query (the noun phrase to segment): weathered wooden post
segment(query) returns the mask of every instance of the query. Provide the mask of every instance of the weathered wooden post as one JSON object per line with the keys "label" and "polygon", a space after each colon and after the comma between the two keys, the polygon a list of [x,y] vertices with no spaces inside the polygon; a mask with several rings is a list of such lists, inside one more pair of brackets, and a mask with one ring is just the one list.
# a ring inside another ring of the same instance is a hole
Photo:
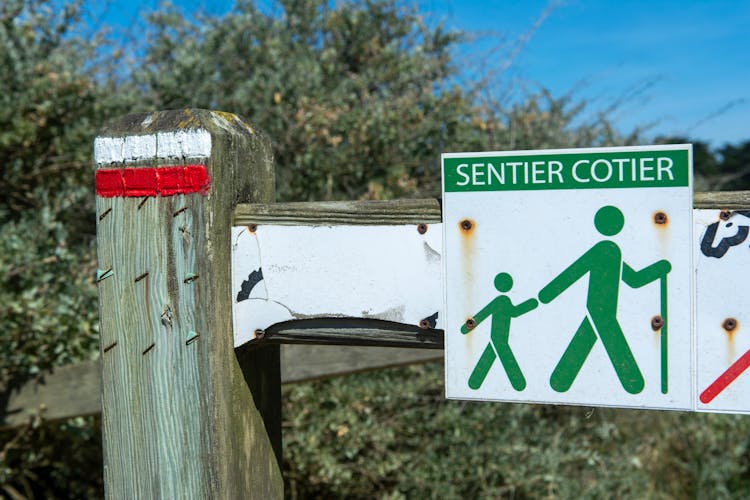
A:
{"label": "weathered wooden post", "polygon": [[233,207],[242,202],[270,202],[274,196],[274,174],[269,144],[257,131],[232,114],[192,109],[125,116],[105,127],[95,141],[99,300],[100,308],[105,491],[109,498],[281,498],[284,489],[279,468],[281,440],[279,355],[278,345],[236,355],[233,349],[229,239]]}

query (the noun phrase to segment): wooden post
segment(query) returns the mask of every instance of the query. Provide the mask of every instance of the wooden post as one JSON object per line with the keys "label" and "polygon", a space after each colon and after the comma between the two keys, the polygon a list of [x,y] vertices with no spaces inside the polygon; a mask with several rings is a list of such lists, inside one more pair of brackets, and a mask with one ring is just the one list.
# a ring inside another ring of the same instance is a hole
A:
{"label": "wooden post", "polygon": [[281,443],[279,347],[235,354],[233,347],[230,278],[230,230],[233,207],[240,201],[267,202],[274,200],[274,174],[269,143],[257,131],[232,114],[190,109],[127,116],[106,126],[95,141],[97,200],[98,287],[100,308],[105,491],[109,498],[281,498],[284,490],[279,466]]}

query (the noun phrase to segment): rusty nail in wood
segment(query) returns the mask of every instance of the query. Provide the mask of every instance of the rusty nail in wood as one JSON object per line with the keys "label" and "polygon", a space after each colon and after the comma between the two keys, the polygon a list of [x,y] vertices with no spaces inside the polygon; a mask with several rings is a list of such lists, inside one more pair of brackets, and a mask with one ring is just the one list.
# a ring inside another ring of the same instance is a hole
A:
{"label": "rusty nail in wood", "polygon": [[96,280],[97,284],[98,283],[112,276],[113,276],[113,268],[111,267],[106,270],[100,273]]}
{"label": "rusty nail in wood", "polygon": [[254,233],[257,231],[257,224],[250,224],[247,226],[249,232]]}
{"label": "rusty nail in wood", "polygon": [[417,227],[419,234],[424,234],[426,233],[428,229],[428,225],[423,223],[419,223]]}
{"label": "rusty nail in wood", "polygon": [[99,217],[99,221],[100,221],[106,217],[112,210],[113,209],[109,208],[103,212]]}
{"label": "rusty nail in wood", "polygon": [[147,277],[149,273],[148,272],[144,272],[144,273],[138,276],[134,279],[134,282],[138,282]]}
{"label": "rusty nail in wood", "polygon": [[722,210],[719,215],[719,217],[720,219],[725,221],[729,219],[731,217],[732,213],[730,210]]}
{"label": "rusty nail in wood", "polygon": [[731,318],[726,318],[722,324],[722,327],[728,332],[730,332],[736,329],[738,323],[736,319],[729,317]]}
{"label": "rusty nail in wood", "polygon": [[114,342],[107,346],[103,348],[103,352],[105,353],[109,351],[114,348],[117,344],[119,342],[115,341]]}
{"label": "rusty nail in wood", "polygon": [[175,217],[180,214],[188,210],[188,207],[184,207],[174,212],[173,217]]}
{"label": "rusty nail in wood", "polygon": [[191,283],[199,278],[199,275],[195,274],[191,274],[189,275],[188,275],[184,278],[183,282],[187,284]]}
{"label": "rusty nail in wood", "polygon": [[153,343],[147,347],[142,353],[144,355],[148,353],[150,351],[155,347],[155,343]]}
{"label": "rusty nail in wood", "polygon": [[654,222],[657,224],[666,224],[668,219],[668,218],[665,212],[659,211],[654,214]]}
{"label": "rusty nail in wood", "polygon": [[186,346],[189,345],[194,342],[197,341],[200,336],[200,334],[197,334],[192,337],[186,340],[185,344]]}
{"label": "rusty nail in wood", "polygon": [[422,319],[419,323],[419,328],[422,329],[428,329],[430,328],[430,324],[428,320],[426,319]]}
{"label": "rusty nail in wood", "polygon": [[662,317],[663,316],[657,315],[651,319],[651,326],[654,331],[656,331],[660,329],[664,326],[664,321]]}
{"label": "rusty nail in wood", "polygon": [[460,225],[463,230],[467,231],[471,230],[473,226],[472,221],[468,219],[465,219],[461,221]]}
{"label": "rusty nail in wood", "polygon": [[476,326],[476,321],[472,318],[468,318],[465,322],[465,326],[467,330],[471,330],[475,328]]}
{"label": "rusty nail in wood", "polygon": [[143,206],[149,198],[148,196],[147,196],[142,199],[137,208],[139,211]]}

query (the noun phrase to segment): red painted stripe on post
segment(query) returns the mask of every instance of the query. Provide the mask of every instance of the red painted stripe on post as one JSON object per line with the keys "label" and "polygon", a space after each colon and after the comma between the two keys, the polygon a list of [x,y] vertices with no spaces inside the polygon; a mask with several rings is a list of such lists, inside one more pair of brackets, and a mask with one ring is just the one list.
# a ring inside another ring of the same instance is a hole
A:
{"label": "red painted stripe on post", "polygon": [[158,179],[155,168],[127,168],[122,172],[124,184],[124,196],[129,197],[157,196],[158,192]]}
{"label": "red painted stripe on post", "polygon": [[210,186],[210,179],[204,165],[189,165],[185,166],[150,167],[115,169],[101,169],[96,171],[95,177],[96,191],[97,195],[104,197],[132,197],[157,196],[170,196],[178,194],[200,193],[206,195]]}
{"label": "red painted stripe on post", "polygon": [[97,196],[110,197],[122,196],[124,192],[124,187],[121,170],[97,170],[95,178]]}
{"label": "red painted stripe on post", "polygon": [[705,404],[709,403],[741,374],[750,366],[750,350],[748,350],[711,384],[700,394],[700,401]]}

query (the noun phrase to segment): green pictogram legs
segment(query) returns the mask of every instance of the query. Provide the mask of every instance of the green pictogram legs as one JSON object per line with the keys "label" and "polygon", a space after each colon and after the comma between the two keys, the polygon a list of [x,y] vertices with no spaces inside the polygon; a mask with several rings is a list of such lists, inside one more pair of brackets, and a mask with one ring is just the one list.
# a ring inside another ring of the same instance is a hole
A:
{"label": "green pictogram legs", "polygon": [[[645,381],[617,318],[619,293],[621,281],[634,289],[660,279],[661,313],[665,321],[661,334],[661,389],[664,394],[667,390],[667,339],[666,335],[667,299],[666,277],[672,265],[664,259],[637,271],[624,262],[619,245],[609,240],[602,240],[595,244],[542,288],[538,296],[540,303],[548,304],[588,274],[588,288],[585,315],[550,377],[550,385],[556,392],[567,392],[571,387],[597,340],[601,340],[622,387],[631,394],[638,394],[644,389]],[[496,358],[500,360],[514,389],[521,392],[526,386],[526,381],[509,344],[510,320],[537,308],[538,302],[533,298],[514,306],[506,295],[499,295],[473,317],[478,326],[485,318],[492,317],[491,340],[483,352],[468,381],[469,387],[476,389],[481,386]],[[621,211],[612,205],[599,208],[594,218],[594,224],[599,233],[608,237],[617,235],[624,226],[624,217]],[[499,273],[495,279],[495,288],[502,293],[511,290],[513,280],[507,273]],[[461,330],[465,335],[468,331],[464,325]]]}

